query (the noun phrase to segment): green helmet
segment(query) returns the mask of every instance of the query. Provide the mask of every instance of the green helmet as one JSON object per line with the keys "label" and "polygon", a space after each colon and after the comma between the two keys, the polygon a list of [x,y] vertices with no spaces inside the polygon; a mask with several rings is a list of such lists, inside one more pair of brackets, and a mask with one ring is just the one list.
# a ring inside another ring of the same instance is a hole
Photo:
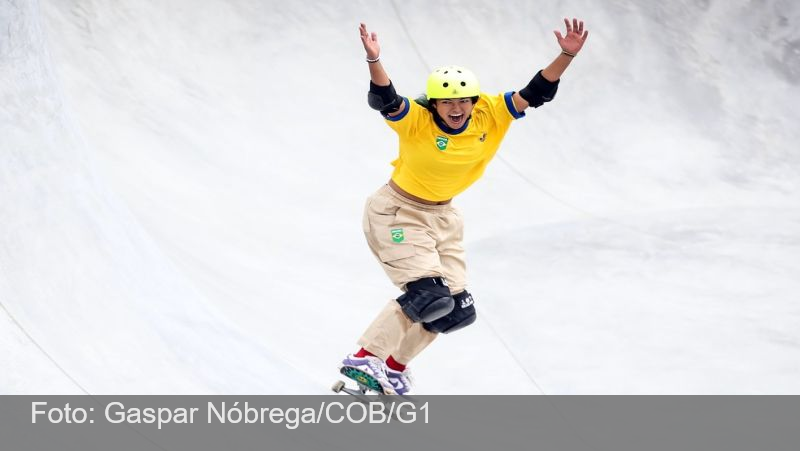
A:
{"label": "green helmet", "polygon": [[479,83],[476,76],[468,69],[458,66],[444,66],[433,71],[427,80],[426,95],[427,99],[462,98],[480,96],[480,91]]}

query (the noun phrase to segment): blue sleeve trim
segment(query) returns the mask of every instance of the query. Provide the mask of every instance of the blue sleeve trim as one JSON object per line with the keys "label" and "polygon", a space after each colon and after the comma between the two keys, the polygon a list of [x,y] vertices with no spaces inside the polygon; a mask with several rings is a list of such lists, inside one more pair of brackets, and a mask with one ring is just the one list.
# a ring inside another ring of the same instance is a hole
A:
{"label": "blue sleeve trim", "polygon": [[399,115],[392,117],[391,117],[387,115],[383,115],[386,120],[395,122],[399,121],[405,117],[408,113],[410,110],[410,103],[407,97],[402,97],[405,106],[403,110]]}
{"label": "blue sleeve trim", "polygon": [[506,106],[509,112],[515,119],[519,119],[525,116],[525,112],[518,112],[514,106],[512,98],[514,91],[504,93],[504,97]]}

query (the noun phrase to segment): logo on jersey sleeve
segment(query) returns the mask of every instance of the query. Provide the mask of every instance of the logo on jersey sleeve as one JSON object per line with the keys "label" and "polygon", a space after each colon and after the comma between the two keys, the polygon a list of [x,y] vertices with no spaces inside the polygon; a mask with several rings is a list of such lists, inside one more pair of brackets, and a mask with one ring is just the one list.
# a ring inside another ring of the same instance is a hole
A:
{"label": "logo on jersey sleeve", "polygon": [[445,151],[447,147],[449,142],[449,138],[444,136],[440,135],[436,137],[436,141],[435,141],[437,148],[441,151]]}

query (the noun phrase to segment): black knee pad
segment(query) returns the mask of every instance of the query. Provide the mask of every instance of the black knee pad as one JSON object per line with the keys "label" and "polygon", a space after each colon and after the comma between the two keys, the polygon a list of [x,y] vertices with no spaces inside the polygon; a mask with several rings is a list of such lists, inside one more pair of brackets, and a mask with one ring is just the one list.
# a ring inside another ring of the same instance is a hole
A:
{"label": "black knee pad", "polygon": [[447,334],[463,328],[470,325],[476,321],[477,317],[472,296],[466,290],[454,296],[455,304],[453,310],[448,314],[434,321],[423,323],[423,327],[430,332]]}
{"label": "black knee pad", "polygon": [[454,300],[447,285],[443,278],[437,277],[428,277],[406,284],[407,291],[397,299],[403,312],[414,322],[427,322],[434,321],[448,314],[453,308],[454,304]]}

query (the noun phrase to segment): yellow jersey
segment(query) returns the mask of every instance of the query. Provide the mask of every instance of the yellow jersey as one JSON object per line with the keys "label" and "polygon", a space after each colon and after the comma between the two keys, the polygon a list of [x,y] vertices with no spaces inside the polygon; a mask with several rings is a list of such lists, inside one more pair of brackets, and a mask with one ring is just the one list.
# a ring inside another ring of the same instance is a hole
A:
{"label": "yellow jersey", "polygon": [[384,116],[387,123],[399,135],[399,156],[392,163],[394,170],[391,178],[401,188],[412,195],[431,201],[442,201],[450,199],[462,192],[482,176],[486,167],[495,154],[512,121],[526,115],[516,111],[511,99],[512,91],[504,94],[494,95],[481,94],[468,121],[459,129],[450,129],[441,120],[436,121],[432,112],[408,98],[404,98],[405,104],[403,111],[395,117]]}

